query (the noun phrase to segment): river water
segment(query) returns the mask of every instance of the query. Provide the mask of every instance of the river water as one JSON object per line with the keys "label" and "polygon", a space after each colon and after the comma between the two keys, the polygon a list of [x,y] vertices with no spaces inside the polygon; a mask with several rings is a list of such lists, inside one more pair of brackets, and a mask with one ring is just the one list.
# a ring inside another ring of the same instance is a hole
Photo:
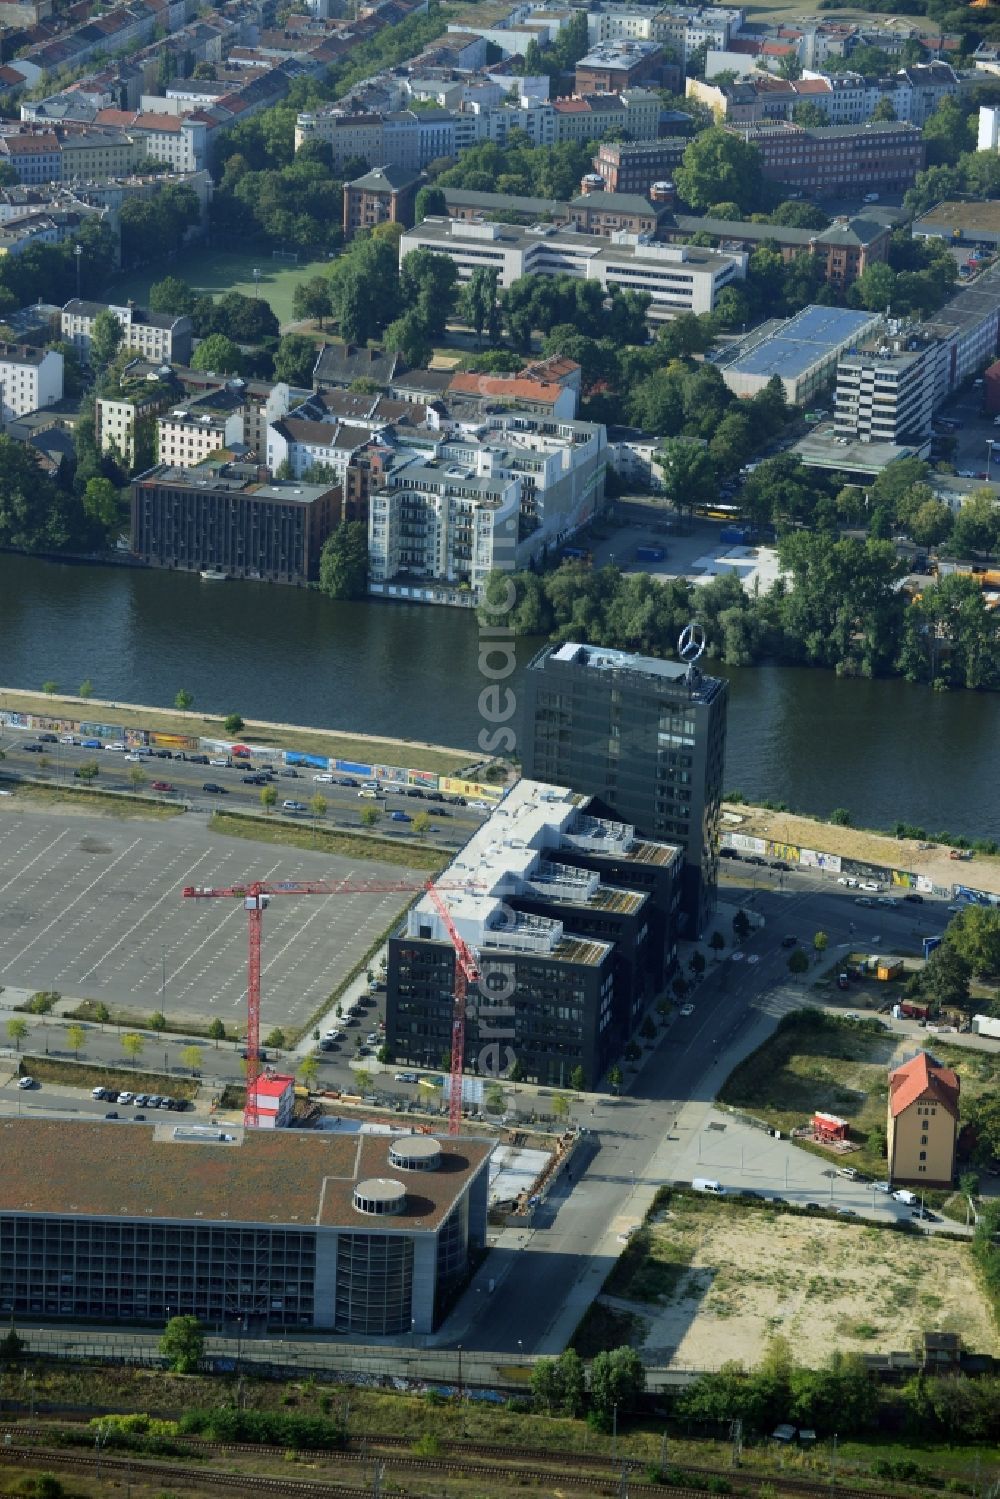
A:
{"label": "river water", "polygon": [[[477,621],[461,611],[375,602],[333,603],[315,592],[250,583],[212,584],[184,574],[63,564],[0,554],[0,683],[36,691],[49,678],[71,693],[88,676],[99,698],[170,706],[181,686],[191,691],[200,709],[476,748],[481,724]],[[996,793],[1000,748],[1000,695],[943,694],[897,681],[841,681],[830,672],[777,666],[727,670],[731,685],[726,786],[749,797],[781,799],[796,810],[821,814],[846,806],[857,824],[889,826],[898,818],[937,831],[1000,838],[1000,798]],[[519,641],[514,689],[538,642]]]}

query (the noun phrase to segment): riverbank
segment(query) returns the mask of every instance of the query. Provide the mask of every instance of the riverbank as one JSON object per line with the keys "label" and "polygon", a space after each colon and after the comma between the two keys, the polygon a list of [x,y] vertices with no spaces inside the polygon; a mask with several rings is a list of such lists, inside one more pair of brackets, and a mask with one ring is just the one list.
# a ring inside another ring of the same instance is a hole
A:
{"label": "riverbank", "polygon": [[[470,751],[406,739],[394,739],[358,733],[344,733],[258,719],[247,719],[239,735],[250,743],[264,743],[279,749],[376,764],[399,765],[443,775],[458,775],[474,761]],[[127,728],[142,728],[158,733],[204,738],[228,737],[222,725],[224,713],[209,715],[194,711],[166,710],[133,703],[124,704],[94,697],[84,698],[77,695],[34,693],[12,688],[0,688],[0,710],[112,723]]]}
{"label": "riverbank", "polygon": [[907,838],[898,838],[876,831],[843,826],[820,819],[737,802],[724,802],[724,832],[734,832],[800,848],[807,848],[863,863],[910,871],[919,876],[925,876],[937,886],[947,887],[959,883],[1000,895],[1000,857],[977,854],[970,861],[949,859],[949,845],[927,843]]}

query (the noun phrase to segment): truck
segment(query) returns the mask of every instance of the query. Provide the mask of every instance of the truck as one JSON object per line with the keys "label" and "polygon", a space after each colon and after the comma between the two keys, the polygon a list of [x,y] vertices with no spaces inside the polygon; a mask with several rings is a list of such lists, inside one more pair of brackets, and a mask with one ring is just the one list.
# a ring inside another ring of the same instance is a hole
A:
{"label": "truck", "polygon": [[894,1018],[908,1018],[926,1021],[930,1010],[929,1005],[917,1003],[912,1001],[902,1001],[897,1005],[893,1007]]}
{"label": "truck", "polygon": [[972,1033],[1000,1039],[1000,1018],[978,1014],[972,1017]]}
{"label": "truck", "polygon": [[904,971],[904,965],[901,959],[886,960],[882,959],[878,961],[876,969],[876,980],[884,982],[892,981],[900,977]]}
{"label": "truck", "polygon": [[663,547],[646,545],[637,548],[635,556],[637,561],[648,562],[659,562],[665,560],[666,552]]}

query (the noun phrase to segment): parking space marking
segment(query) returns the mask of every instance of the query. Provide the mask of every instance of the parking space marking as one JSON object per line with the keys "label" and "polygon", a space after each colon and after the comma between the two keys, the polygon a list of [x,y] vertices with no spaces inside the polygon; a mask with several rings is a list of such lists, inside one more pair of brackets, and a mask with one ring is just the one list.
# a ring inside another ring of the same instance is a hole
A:
{"label": "parking space marking", "polygon": [[[7,961],[12,964],[17,962],[48,931],[60,921],[63,916],[87,896],[89,892],[102,882],[106,877],[107,869],[105,869],[87,886],[55,917],[42,928],[20,951]],[[136,839],[114,860],[110,868],[119,863],[137,846],[140,840]]]}
{"label": "parking space marking", "polygon": [[23,879],[24,874],[38,862],[48,852],[69,835],[70,829],[64,829],[49,845],[25,865],[20,866],[17,872],[4,884],[0,886],[0,894],[16,883],[20,883]]}
{"label": "parking space marking", "polygon": [[[168,888],[151,907],[147,907],[137,921],[133,923],[111,947],[107,949],[94,965],[80,974],[81,980],[89,977],[100,964],[107,961],[111,954],[121,947],[122,943],[147,920],[154,910],[165,902],[174,898],[174,892],[172,888]],[[182,882],[186,880],[207,856],[207,851],[185,870],[181,878]]]}

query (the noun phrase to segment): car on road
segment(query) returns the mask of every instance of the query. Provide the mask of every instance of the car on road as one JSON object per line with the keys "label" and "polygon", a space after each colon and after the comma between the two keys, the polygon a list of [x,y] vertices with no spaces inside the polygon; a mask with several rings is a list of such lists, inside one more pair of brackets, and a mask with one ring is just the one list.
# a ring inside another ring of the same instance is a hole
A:
{"label": "car on road", "polygon": [[759,855],[754,854],[746,856],[745,861],[749,864],[760,866],[766,866],[766,861],[764,857]]}
{"label": "car on road", "polygon": [[416,787],[410,787],[405,789],[405,794],[410,797],[424,799],[425,794],[422,788]]}
{"label": "car on road", "polygon": [[839,885],[851,888],[856,888],[858,883],[856,879],[846,876],[840,876],[836,878]]}
{"label": "car on road", "polygon": [[851,1181],[858,1180],[860,1176],[858,1169],[852,1166],[842,1166],[837,1168],[837,1174]]}
{"label": "car on road", "polygon": [[377,792],[370,788],[364,787],[358,790],[357,795],[358,799],[377,799]]}
{"label": "car on road", "polygon": [[35,1085],[35,1080],[31,1075],[26,1075],[18,1079],[18,1088],[23,1090],[32,1089]]}
{"label": "car on road", "polygon": [[692,1015],[696,1009],[692,1003],[685,1003],[680,1007],[679,1012],[680,1015],[686,1017]]}
{"label": "car on road", "polygon": [[338,1049],[338,1043],[329,1037],[325,1037],[319,1043],[319,1051],[326,1053],[332,1052]]}
{"label": "car on road", "polygon": [[72,734],[64,734],[59,736],[59,742],[68,745],[78,745],[79,741],[77,737]]}
{"label": "car on road", "polygon": [[117,1110],[112,1110],[105,1113],[104,1118],[107,1120],[116,1120],[120,1117]]}
{"label": "car on road", "polygon": [[872,907],[874,906],[874,902],[872,898],[867,896],[859,896],[854,899],[854,904],[858,906]]}
{"label": "car on road", "polygon": [[118,742],[109,742],[104,747],[106,752],[126,753],[126,747],[124,743]]}
{"label": "car on road", "polygon": [[881,896],[877,898],[876,904],[885,907],[898,907],[899,901],[895,898],[887,896]]}
{"label": "car on road", "polygon": [[903,901],[914,904],[924,904],[924,898],[921,894],[914,892],[908,892],[903,897]]}
{"label": "car on road", "polygon": [[174,792],[175,788],[171,783],[161,780],[156,780],[151,783],[151,789],[155,791],[166,793]]}
{"label": "car on road", "polygon": [[878,1181],[872,1183],[871,1188],[873,1191],[885,1194],[891,1193],[891,1183],[887,1181]]}
{"label": "car on road", "polygon": [[911,1217],[922,1221],[933,1222],[938,1222],[942,1221],[939,1215],[935,1214],[928,1209],[919,1207],[911,1210]]}
{"label": "car on road", "polygon": [[838,1208],[837,1209],[837,1216],[850,1217],[858,1216],[856,1210],[850,1207],[843,1206]]}
{"label": "car on road", "polygon": [[99,739],[91,738],[88,738],[81,740],[81,747],[92,749],[98,749],[102,748],[102,743]]}
{"label": "car on road", "polygon": [[781,948],[793,948],[798,946],[799,940],[796,935],[789,934],[782,937],[781,944]]}
{"label": "car on road", "polygon": [[403,811],[399,810],[393,810],[390,814],[390,820],[403,823],[411,823],[413,819],[410,815]]}
{"label": "car on road", "polygon": [[403,1083],[414,1084],[419,1081],[419,1075],[411,1071],[402,1071],[394,1074],[394,1081]]}
{"label": "car on road", "polygon": [[299,778],[299,772],[295,769],[290,767],[281,770],[279,774],[281,778]]}
{"label": "car on road", "polygon": [[58,741],[56,734],[48,732],[43,733],[39,733],[38,738],[39,742],[44,743],[57,743]]}
{"label": "car on road", "polygon": [[146,1115],[141,1112],[137,1112],[133,1117],[133,1122],[146,1122]]}
{"label": "car on road", "polygon": [[221,795],[229,794],[227,788],[217,783],[211,782],[203,783],[203,791],[210,794]]}
{"label": "car on road", "polygon": [[439,817],[450,817],[454,814],[450,810],[444,807],[435,807],[428,808],[429,815]]}
{"label": "car on road", "polygon": [[282,809],[287,812],[300,813],[308,811],[305,803],[297,800],[284,800],[282,803]]}
{"label": "car on road", "polygon": [[787,862],[780,860],[770,860],[769,867],[775,870],[789,872],[791,867]]}
{"label": "car on road", "polygon": [[719,848],[720,857],[725,858],[738,860],[741,859],[741,855],[736,849],[728,848]]}
{"label": "car on road", "polygon": [[212,767],[221,768],[230,768],[233,762],[227,757],[217,756],[209,758],[209,763]]}
{"label": "car on road", "polygon": [[359,1057],[363,1057],[373,1055],[373,1047],[366,1043],[357,1047],[356,1054]]}
{"label": "car on road", "polygon": [[319,783],[332,784],[334,781],[334,776],[328,772],[320,772],[313,775],[313,781]]}
{"label": "car on road", "polygon": [[35,742],[30,742],[23,745],[22,748],[25,752],[32,753],[44,753],[44,747],[42,744]]}
{"label": "car on road", "polygon": [[241,783],[251,785],[265,785],[267,778],[257,773],[241,776]]}

